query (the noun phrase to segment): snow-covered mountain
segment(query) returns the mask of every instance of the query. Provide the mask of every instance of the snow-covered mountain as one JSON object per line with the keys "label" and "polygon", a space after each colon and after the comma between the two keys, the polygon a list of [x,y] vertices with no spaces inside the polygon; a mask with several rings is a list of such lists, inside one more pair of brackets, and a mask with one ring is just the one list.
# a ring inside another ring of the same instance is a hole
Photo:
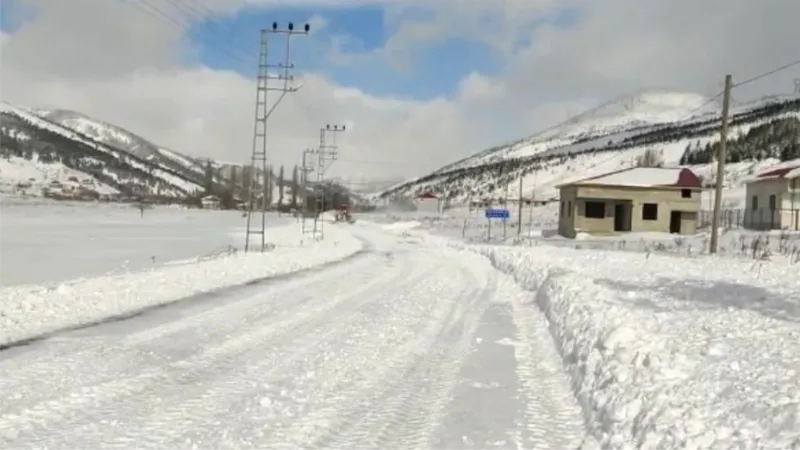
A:
{"label": "snow-covered mountain", "polygon": [[[555,185],[642,164],[644,159],[657,159],[660,165],[694,164],[696,170],[708,180],[714,177],[706,161],[710,158],[709,148],[719,142],[719,107],[714,100],[697,95],[662,91],[648,91],[612,100],[558,125],[516,141],[494,147],[448,165],[427,175],[392,186],[374,195],[382,198],[405,197],[426,191],[432,191],[450,198],[452,203],[462,203],[471,198],[496,198],[504,196],[507,190],[516,198],[518,180],[522,177],[524,195],[550,199],[556,195]],[[729,139],[736,139],[731,146],[729,171],[750,172],[761,166],[783,159],[799,158],[800,132],[800,96],[767,97],[761,100],[735,106],[731,109]],[[690,162],[683,155],[688,152],[703,156]],[[763,145],[762,152],[751,149],[756,141]],[[738,145],[750,150],[736,151]]]}

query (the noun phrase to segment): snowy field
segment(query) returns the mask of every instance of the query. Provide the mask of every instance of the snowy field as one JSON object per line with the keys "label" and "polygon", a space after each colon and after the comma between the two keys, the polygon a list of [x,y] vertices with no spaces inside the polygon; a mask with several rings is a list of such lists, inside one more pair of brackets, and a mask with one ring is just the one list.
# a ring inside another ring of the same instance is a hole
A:
{"label": "snowy field", "polygon": [[[458,239],[475,244],[500,244],[530,246],[546,245],[579,249],[614,250],[644,253],[667,253],[685,256],[695,256],[708,253],[710,234],[708,229],[702,229],[697,235],[679,236],[667,233],[629,233],[613,236],[598,236],[582,235],[575,239],[568,239],[557,235],[558,213],[558,203],[551,203],[546,206],[523,207],[521,234],[517,240],[518,220],[518,208],[510,208],[511,217],[505,223],[501,220],[486,221],[483,209],[456,208],[443,214],[396,212],[380,212],[368,215],[369,219],[381,222],[418,222],[420,226],[434,234]],[[724,256],[755,259],[773,259],[790,263],[800,263],[800,232],[789,232],[777,230],[763,232],[722,228],[720,235],[718,253]],[[736,203],[740,190],[736,189],[726,192],[725,202]]]}
{"label": "snowy field", "polygon": [[[136,210],[132,220],[126,208],[100,208],[92,214],[76,207],[74,214],[84,214],[69,229],[79,234],[80,224],[87,225],[86,216],[94,218],[94,224],[114,228],[113,239],[106,239],[106,243],[134,241],[122,249],[126,254],[145,259],[147,253],[137,252],[133,244],[154,252],[157,246],[169,247],[172,242],[182,242],[183,247],[166,253],[174,258],[193,255],[186,259],[172,261],[137,270],[101,275],[78,271],[81,266],[72,270],[83,277],[37,285],[3,285],[0,289],[0,345],[45,334],[62,329],[105,320],[110,317],[124,315],[194,295],[273,276],[290,273],[346,258],[362,248],[362,242],[332,225],[326,228],[326,240],[317,242],[302,234],[299,225],[293,220],[281,219],[286,225],[275,225],[267,239],[272,248],[270,252],[245,254],[239,250],[210,252],[205,256],[198,257],[197,247],[191,252],[193,242],[214,250],[213,244],[204,240],[221,243],[226,242],[234,249],[244,242],[244,230],[222,220],[208,220],[219,212],[171,210],[151,210],[144,213],[150,216],[149,226],[137,231],[130,223],[140,219]],[[168,233],[182,229],[188,222],[195,231],[194,237],[173,240]],[[111,248],[99,248],[93,254],[108,261],[117,261],[121,256]],[[70,239],[64,230],[60,229],[50,242],[58,243]],[[27,268],[37,267],[36,262],[16,260],[13,264],[30,264]],[[3,251],[3,267],[13,260]],[[76,264],[75,260],[65,257],[63,264]],[[46,225],[42,228],[53,230],[54,225]],[[132,236],[122,234],[124,230],[129,230]],[[39,220],[47,222],[43,213]],[[158,227],[168,228],[160,232]]]}
{"label": "snowy field", "polygon": [[[141,217],[139,210],[129,205],[77,202],[56,202],[40,199],[17,200],[4,197],[0,212],[0,252],[2,256],[0,267],[0,286],[31,284],[55,283],[75,278],[148,269],[179,260],[215,255],[228,251],[230,247],[242,248],[243,240],[235,234],[246,225],[241,212],[196,210],[170,207],[158,207],[148,210]],[[295,222],[291,218],[274,216],[269,218],[269,227]]]}

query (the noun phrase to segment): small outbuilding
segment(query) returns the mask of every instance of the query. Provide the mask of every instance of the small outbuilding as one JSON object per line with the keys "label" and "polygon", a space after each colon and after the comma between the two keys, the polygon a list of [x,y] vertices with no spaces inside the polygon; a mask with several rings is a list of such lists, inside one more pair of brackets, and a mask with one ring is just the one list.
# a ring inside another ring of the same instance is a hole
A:
{"label": "small outbuilding", "polygon": [[700,209],[702,188],[700,179],[688,168],[651,168],[637,167],[618,171],[557,186],[560,191],[559,234],[573,239],[578,233],[602,235],[630,232],[660,232],[682,234],[695,234],[697,226],[697,215]]}

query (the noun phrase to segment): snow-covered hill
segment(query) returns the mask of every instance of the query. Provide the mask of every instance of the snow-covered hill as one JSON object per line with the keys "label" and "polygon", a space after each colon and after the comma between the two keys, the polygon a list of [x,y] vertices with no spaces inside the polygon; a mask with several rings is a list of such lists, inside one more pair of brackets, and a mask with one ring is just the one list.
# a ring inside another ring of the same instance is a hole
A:
{"label": "snow-covered hill", "polygon": [[[249,164],[188,156],[156,144],[119,126],[95,119],[81,113],[64,109],[45,110],[0,103],[0,138],[0,193],[40,195],[47,190],[59,192],[67,196],[114,196],[124,198],[148,197],[170,199],[184,199],[205,193],[210,183],[217,191],[233,193],[234,198],[245,198],[246,185],[252,171]],[[268,172],[269,185],[268,194],[272,205],[293,205],[301,196],[296,169],[271,168]],[[255,190],[260,193],[264,191],[257,181]],[[257,179],[261,179],[261,169],[254,171]]]}
{"label": "snow-covered hill", "polygon": [[[62,166],[75,172],[87,192],[98,192],[91,187],[90,179],[94,184],[109,187],[124,196],[148,196],[168,198],[185,198],[203,190],[202,184],[180,172],[156,164],[124,150],[100,141],[80,132],[44,118],[25,108],[2,103],[0,129],[2,140],[2,154],[4,161],[0,175],[4,180],[19,177],[21,172],[36,170],[46,178],[56,168]],[[61,169],[54,173],[64,173]]]}
{"label": "snow-covered hill", "polygon": [[[177,172],[201,184],[205,184],[207,167],[206,160],[201,158],[194,158],[157,145],[142,137],[121,127],[89,117],[81,113],[69,110],[60,109],[42,112],[41,117],[47,120],[73,130],[92,139],[125,151],[143,159]],[[230,167],[241,167],[243,164],[231,163],[223,163],[211,160],[215,182],[224,183],[231,173]],[[222,175],[220,169],[227,168],[227,175]]]}
{"label": "snow-covered hill", "polygon": [[[719,143],[719,122],[718,105],[700,95],[663,92],[642,92],[606,103],[567,122],[511,143],[494,147],[444,167],[428,175],[393,186],[375,195],[384,198],[409,196],[425,191],[433,191],[450,198],[452,203],[464,203],[470,198],[501,198],[512,183],[511,197],[516,197],[518,180],[522,177],[524,195],[539,198],[551,198],[557,196],[556,185],[641,164],[645,154],[656,156],[660,164],[667,166],[679,165],[688,147],[698,148]],[[763,135],[766,125],[774,121],[800,121],[800,97],[772,97],[731,108],[730,139],[742,136],[755,129]],[[769,152],[753,152],[732,162],[728,169],[732,175],[731,181],[777,160],[787,144],[800,144],[800,127],[782,122],[781,126],[790,131],[782,133]],[[709,182],[714,177],[707,163],[698,163],[696,168]]]}
{"label": "snow-covered hill", "polygon": [[381,191],[396,185],[406,180],[400,178],[388,179],[376,179],[367,175],[357,174],[358,175],[348,174],[349,175],[336,177],[332,179],[342,186],[354,192],[366,195]]}
{"label": "snow-covered hill", "polygon": [[153,197],[184,198],[196,195],[205,190],[210,178],[218,185],[233,185],[242,190],[243,165],[232,164],[190,157],[159,146],[121,127],[104,122],[70,110],[49,110],[33,109],[2,103],[2,154],[5,158],[0,163],[0,191],[35,195],[48,186],[57,186],[72,178],[80,179],[84,190],[127,197],[149,196]]}

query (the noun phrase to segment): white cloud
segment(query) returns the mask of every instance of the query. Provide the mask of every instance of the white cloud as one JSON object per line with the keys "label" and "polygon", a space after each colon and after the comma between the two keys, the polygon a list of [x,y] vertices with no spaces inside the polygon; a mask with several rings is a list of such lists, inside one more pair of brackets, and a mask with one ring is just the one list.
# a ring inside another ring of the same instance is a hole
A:
{"label": "white cloud", "polygon": [[[381,51],[363,55],[338,54],[339,58],[374,58],[408,62],[416,51],[435,40],[453,36],[481,39],[506,58],[506,65],[498,75],[466,74],[456,98],[421,101],[368,95],[354,87],[337,86],[320,74],[309,73],[302,77],[303,89],[283,100],[269,126],[269,151],[277,163],[295,164],[302,150],[316,145],[319,127],[327,123],[347,124],[351,129],[340,138],[342,160],[333,166],[336,171],[384,176],[417,174],[504,140],[523,136],[560,120],[595,101],[646,86],[673,87],[713,94],[726,71],[743,78],[800,57],[800,32],[795,23],[800,14],[800,3],[782,0],[730,0],[724,3],[681,0],[603,0],[538,0],[388,1],[308,0],[322,8],[314,23],[325,24],[325,8],[357,3],[381,3],[387,5],[386,21],[395,33]],[[191,154],[245,162],[251,153],[255,83],[232,72],[213,70],[192,64],[192,50],[181,28],[153,11],[149,14],[122,0],[24,0],[40,10],[36,19],[2,40],[2,95],[5,100],[40,107],[74,109],[125,127],[155,142]],[[752,92],[791,92],[797,69],[752,84]],[[533,26],[565,5],[582,11],[576,27]],[[260,1],[204,0],[203,5],[228,14],[245,4],[265,3]],[[149,0],[170,17],[188,20],[187,13],[176,8],[177,0],[165,3]],[[351,161],[397,161],[393,164],[359,164]],[[744,89],[736,93],[737,99],[749,94]],[[426,15],[414,14],[424,7]]]}

